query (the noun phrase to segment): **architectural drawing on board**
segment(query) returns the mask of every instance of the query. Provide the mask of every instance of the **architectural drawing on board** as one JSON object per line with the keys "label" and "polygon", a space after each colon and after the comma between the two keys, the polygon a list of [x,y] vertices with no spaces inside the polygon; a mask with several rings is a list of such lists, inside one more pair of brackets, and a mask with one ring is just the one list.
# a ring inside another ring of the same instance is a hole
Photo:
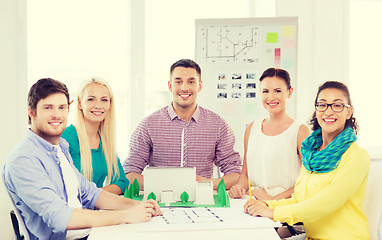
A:
{"label": "architectural drawing on board", "polygon": [[200,29],[201,33],[201,55],[203,63],[259,63],[259,30],[257,26],[211,26],[209,27],[203,27]]}

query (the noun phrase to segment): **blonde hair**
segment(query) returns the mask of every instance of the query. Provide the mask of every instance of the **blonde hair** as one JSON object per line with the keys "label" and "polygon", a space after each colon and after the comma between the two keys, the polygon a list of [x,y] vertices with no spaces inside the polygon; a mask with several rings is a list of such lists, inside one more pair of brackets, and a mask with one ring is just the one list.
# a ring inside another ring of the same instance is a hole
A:
{"label": "blonde hair", "polygon": [[89,80],[82,83],[80,87],[78,92],[77,117],[77,122],[75,126],[78,136],[80,150],[81,162],[81,171],[85,178],[92,182],[92,171],[93,173],[92,164],[92,160],[91,149],[89,139],[87,135],[83,111],[80,109],[79,102],[83,98],[86,88],[91,84],[99,84],[104,86],[108,89],[110,96],[110,108],[108,113],[104,120],[100,124],[98,131],[102,142],[102,149],[105,156],[108,173],[106,179],[106,184],[110,185],[112,179],[119,177],[118,161],[117,154],[115,146],[115,110],[114,103],[113,94],[109,85],[106,81],[101,78],[93,78]]}

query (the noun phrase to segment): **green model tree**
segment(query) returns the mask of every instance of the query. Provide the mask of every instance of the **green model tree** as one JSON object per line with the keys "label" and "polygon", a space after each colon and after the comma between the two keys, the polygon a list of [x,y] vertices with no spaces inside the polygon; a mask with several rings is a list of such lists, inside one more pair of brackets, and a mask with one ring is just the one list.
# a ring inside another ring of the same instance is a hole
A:
{"label": "green model tree", "polygon": [[223,178],[222,178],[218,185],[217,189],[218,195],[218,197],[222,205],[222,206],[226,207],[229,206],[229,200],[228,195],[226,191],[225,183]]}
{"label": "green model tree", "polygon": [[185,191],[181,194],[180,198],[182,201],[183,202],[188,202],[189,198],[189,194]]}
{"label": "green model tree", "polygon": [[128,198],[132,199],[133,197],[132,189],[131,184],[128,189],[127,187],[124,193],[124,197],[127,198]]}
{"label": "green model tree", "polygon": [[156,195],[152,192],[148,195],[147,200],[152,199],[156,201]]}
{"label": "green model tree", "polygon": [[133,191],[133,195],[136,196],[140,195],[139,194],[139,184],[137,179],[135,177],[135,179],[132,184]]}

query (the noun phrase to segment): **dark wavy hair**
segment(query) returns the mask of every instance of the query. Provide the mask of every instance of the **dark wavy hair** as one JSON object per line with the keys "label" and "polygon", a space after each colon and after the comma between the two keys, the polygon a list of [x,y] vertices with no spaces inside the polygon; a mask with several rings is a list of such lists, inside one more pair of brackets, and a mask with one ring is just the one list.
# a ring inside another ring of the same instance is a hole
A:
{"label": "dark wavy hair", "polygon": [[290,75],[286,70],[278,68],[267,68],[269,69],[265,70],[259,80],[260,80],[260,83],[264,78],[271,77],[275,77],[275,76],[280,78],[284,80],[287,86],[288,90],[291,89],[291,80]]}
{"label": "dark wavy hair", "polygon": [[[318,91],[315,100],[315,104],[317,103],[318,97],[321,91],[325,90],[326,89],[337,89],[341,91],[346,95],[348,102],[349,105],[352,106],[349,89],[348,88],[344,83],[336,81],[328,81],[324,83],[318,88]],[[345,128],[349,126],[354,130],[357,135],[358,131],[358,126],[357,121],[353,115],[350,118],[346,120],[345,124]],[[312,126],[312,130],[314,131],[322,127],[319,126],[316,115],[316,111],[315,111],[312,116],[312,117],[309,122]]]}

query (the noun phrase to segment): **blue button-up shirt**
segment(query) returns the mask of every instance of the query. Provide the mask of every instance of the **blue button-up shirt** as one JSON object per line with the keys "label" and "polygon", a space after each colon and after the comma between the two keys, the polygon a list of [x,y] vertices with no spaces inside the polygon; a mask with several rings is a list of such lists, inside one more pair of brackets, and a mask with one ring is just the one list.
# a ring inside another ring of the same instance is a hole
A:
{"label": "blue button-up shirt", "polygon": [[[72,215],[73,207],[69,206],[67,202],[67,195],[63,178],[60,160],[53,145],[37,135],[33,131],[29,130],[26,137],[15,149],[5,163],[3,172],[5,184],[15,204],[23,217],[31,239],[65,239],[66,235],[66,228]],[[95,184],[88,181],[78,171],[72,164],[72,160],[68,151],[68,144],[64,139],[60,139],[59,144],[63,152],[68,159],[78,180],[80,187],[78,197],[84,208],[94,209],[95,204],[102,190],[97,188]]]}

